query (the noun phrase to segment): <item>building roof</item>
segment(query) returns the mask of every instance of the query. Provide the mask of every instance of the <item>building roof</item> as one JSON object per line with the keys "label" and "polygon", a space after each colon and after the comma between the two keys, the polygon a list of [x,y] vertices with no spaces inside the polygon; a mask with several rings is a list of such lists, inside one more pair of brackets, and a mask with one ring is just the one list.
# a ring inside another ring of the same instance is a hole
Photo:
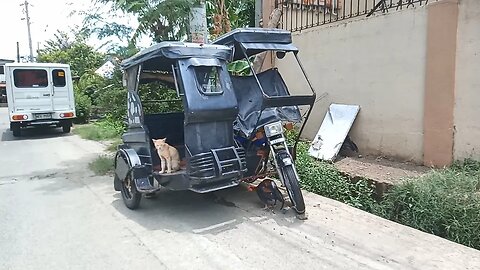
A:
{"label": "building roof", "polygon": [[0,59],[0,64],[2,65],[6,63],[13,63],[14,61],[15,60],[4,59]]}

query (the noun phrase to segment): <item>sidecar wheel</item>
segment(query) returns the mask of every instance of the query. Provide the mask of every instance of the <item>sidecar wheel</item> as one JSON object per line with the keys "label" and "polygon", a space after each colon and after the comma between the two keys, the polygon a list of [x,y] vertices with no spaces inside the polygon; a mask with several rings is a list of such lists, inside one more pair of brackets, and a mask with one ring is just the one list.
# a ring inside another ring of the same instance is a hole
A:
{"label": "sidecar wheel", "polygon": [[141,193],[137,191],[134,181],[131,176],[131,172],[129,172],[126,177],[126,178],[121,184],[121,192],[124,203],[126,207],[132,210],[137,209],[139,206],[142,197]]}
{"label": "sidecar wheel", "polygon": [[122,182],[116,174],[115,172],[114,174],[114,190],[117,191],[121,191],[122,189]]}

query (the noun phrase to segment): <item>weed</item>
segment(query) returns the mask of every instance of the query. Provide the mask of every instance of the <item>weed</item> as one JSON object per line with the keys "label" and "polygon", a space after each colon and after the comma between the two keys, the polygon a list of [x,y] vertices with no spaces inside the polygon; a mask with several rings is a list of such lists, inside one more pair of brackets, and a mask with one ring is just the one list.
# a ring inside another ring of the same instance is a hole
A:
{"label": "weed", "polygon": [[297,156],[296,163],[297,171],[299,175],[302,188],[320,195],[331,198],[366,211],[370,211],[374,205],[375,201],[372,196],[374,191],[373,187],[366,180],[361,180],[354,183],[342,175],[334,166],[335,165],[316,160],[308,154],[308,150],[309,144],[305,142],[299,142],[297,150]]}
{"label": "weed", "polygon": [[480,250],[480,163],[468,160],[463,163],[457,163],[450,168],[432,172],[420,178],[411,180],[394,187],[391,192],[387,194],[384,201],[374,207],[373,213],[408,226],[442,237]]}
{"label": "weed", "polygon": [[98,157],[93,161],[89,164],[89,168],[97,175],[105,175],[113,172],[114,166],[113,161],[113,157],[107,155],[103,155]]}
{"label": "weed", "polygon": [[114,139],[107,147],[106,150],[109,152],[116,152],[118,147],[118,145],[122,144],[122,140],[119,138]]}
{"label": "weed", "polygon": [[118,138],[123,131],[124,127],[122,123],[118,123],[118,122],[106,119],[108,120],[104,120],[91,124],[81,125],[75,126],[73,132],[83,138],[86,139],[98,141],[105,140],[114,139]]}

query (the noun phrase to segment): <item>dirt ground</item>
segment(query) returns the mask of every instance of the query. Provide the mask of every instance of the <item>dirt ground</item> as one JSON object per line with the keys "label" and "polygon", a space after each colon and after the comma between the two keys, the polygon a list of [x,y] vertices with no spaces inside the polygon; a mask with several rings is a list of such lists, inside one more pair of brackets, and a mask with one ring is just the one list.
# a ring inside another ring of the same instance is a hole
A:
{"label": "dirt ground", "polygon": [[420,176],[425,174],[432,169],[430,168],[406,162],[400,162],[387,159],[383,157],[364,156],[360,157],[347,157],[339,158],[335,164],[335,165],[342,173],[354,179],[357,178],[365,178],[374,182],[382,185],[386,188],[411,178]]}

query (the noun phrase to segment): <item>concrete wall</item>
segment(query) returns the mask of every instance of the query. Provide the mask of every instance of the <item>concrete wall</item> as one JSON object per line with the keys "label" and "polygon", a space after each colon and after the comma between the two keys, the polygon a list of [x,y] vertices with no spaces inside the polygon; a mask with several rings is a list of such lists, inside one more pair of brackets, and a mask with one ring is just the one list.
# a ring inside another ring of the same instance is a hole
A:
{"label": "concrete wall", "polygon": [[441,0],[443,1],[433,2],[427,6],[427,34],[425,86],[424,125],[424,133],[423,140],[424,144],[423,151],[425,165],[442,167],[451,165],[453,161],[454,133],[455,82],[456,64],[457,27],[458,23],[458,0]]}
{"label": "concrete wall", "polygon": [[457,40],[456,86],[455,93],[455,112],[454,110],[455,124],[454,155],[455,159],[461,159],[471,157],[476,159],[480,159],[480,1],[476,0],[460,0]]}
{"label": "concrete wall", "polygon": [[[379,15],[370,18],[360,17],[351,21],[318,27],[294,33],[294,42],[300,49],[299,55],[318,93],[328,92],[328,96],[316,104],[305,134],[307,138],[312,138],[318,129],[330,102],[361,105],[361,111],[350,134],[363,153],[392,156],[405,160],[422,162],[423,154],[423,128],[427,19],[427,10],[422,7],[398,12],[390,11],[388,15]],[[281,60],[275,62],[292,92],[301,93],[306,86],[298,69],[294,68],[293,57]]]}

